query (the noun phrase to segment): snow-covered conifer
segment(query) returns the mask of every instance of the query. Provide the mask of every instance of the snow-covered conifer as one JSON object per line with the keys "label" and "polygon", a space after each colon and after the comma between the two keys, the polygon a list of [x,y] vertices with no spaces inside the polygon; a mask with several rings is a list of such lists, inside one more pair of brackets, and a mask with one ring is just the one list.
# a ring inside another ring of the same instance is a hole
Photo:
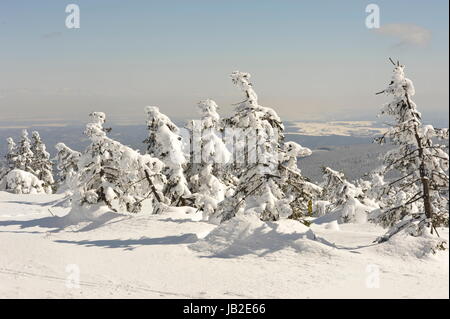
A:
{"label": "snow-covered conifer", "polygon": [[6,163],[7,169],[11,170],[17,167],[17,157],[18,156],[17,151],[17,146],[13,139],[14,138],[9,137],[6,141],[7,141],[7,146]]}
{"label": "snow-covered conifer", "polygon": [[70,188],[72,186],[78,171],[78,163],[81,156],[81,153],[73,150],[67,146],[63,143],[59,143],[55,145],[57,152],[56,159],[57,157],[57,163],[56,167],[58,171],[58,181],[59,187],[63,189],[67,187]]}
{"label": "snow-covered conifer", "polygon": [[191,193],[184,172],[187,161],[183,149],[183,144],[178,127],[165,115],[160,112],[158,107],[152,106],[146,107],[147,118],[148,138],[143,142],[147,144],[147,151],[150,155],[159,159],[164,163],[164,172],[167,178],[167,184],[164,191],[165,195],[170,199],[172,205],[179,206],[185,205],[191,197]]}
{"label": "snow-covered conifer", "polygon": [[191,137],[190,176],[191,187],[196,199],[196,205],[208,216],[214,212],[219,202],[223,200],[229,187],[229,178],[227,177],[225,168],[230,160],[231,154],[218,134],[220,134],[220,117],[217,111],[218,106],[213,100],[207,99],[198,103],[199,110],[202,117],[199,121],[191,121],[188,127],[191,133]]}
{"label": "snow-covered conifer", "polygon": [[345,178],[344,173],[336,171],[328,167],[322,167],[323,175],[323,183],[321,184],[323,191],[322,195],[322,199],[330,202],[332,206],[328,208],[332,209],[343,204],[345,200],[345,195],[349,193],[354,193],[356,187]]}
{"label": "snow-covered conifer", "polygon": [[381,113],[392,117],[394,121],[388,131],[381,137],[375,140],[381,144],[388,140],[399,147],[385,154],[385,173],[394,170],[401,176],[387,183],[385,192],[391,199],[392,204],[381,212],[376,218],[381,224],[390,228],[386,235],[379,238],[379,242],[387,240],[399,231],[404,231],[410,235],[417,236],[432,234],[438,226],[448,225],[448,194],[449,187],[448,166],[448,146],[436,143],[436,139],[448,139],[448,129],[436,129],[429,125],[422,125],[421,115],[411,98],[415,93],[415,89],[411,80],[405,77],[404,66],[391,60],[394,65],[392,80],[386,89],[380,92],[392,97],[392,101],[384,106]]}
{"label": "snow-covered conifer", "polygon": [[380,207],[384,207],[386,203],[386,195],[384,192],[386,183],[384,177],[383,171],[383,167],[375,170],[369,174],[370,180],[361,181],[359,186],[362,190],[364,194],[365,198],[375,201]]}
{"label": "snow-covered conifer", "polygon": [[37,131],[32,131],[32,144],[30,148],[33,154],[31,166],[34,173],[38,179],[44,181],[43,187],[47,193],[52,193],[54,189],[53,164],[50,159],[50,154],[46,151],[46,147]]}
{"label": "snow-covered conifer", "polygon": [[31,141],[28,136],[28,132],[25,128],[22,132],[20,143],[18,144],[16,153],[17,155],[15,164],[15,168],[28,172],[35,174],[33,167],[33,159],[34,155],[31,149]]}
{"label": "snow-covered conifer", "polygon": [[312,213],[312,204],[321,196],[322,188],[310,182],[307,178],[302,175],[297,163],[297,158],[311,155],[312,151],[308,148],[302,146],[294,142],[286,142],[284,145],[284,160],[280,165],[280,169],[282,173],[282,189],[286,196],[294,199],[290,203],[292,210],[290,218],[299,220],[305,222],[304,217]]}
{"label": "snow-covered conifer", "polygon": [[324,177],[324,181],[321,185],[323,190],[322,195],[323,200],[329,203],[326,208],[326,212],[335,215],[338,222],[342,223],[351,222],[363,223],[367,222],[371,212],[372,212],[379,207],[375,201],[371,200],[365,196],[363,189],[348,181],[342,172],[335,171],[328,167],[323,167]]}
{"label": "snow-covered conifer", "polygon": [[232,83],[244,92],[245,100],[239,103],[233,116],[225,120],[226,131],[232,132],[233,160],[233,168],[235,175],[240,179],[233,195],[228,197],[220,203],[213,220],[220,222],[227,220],[241,213],[256,213],[263,221],[277,220],[281,217],[291,216],[292,211],[289,205],[289,199],[285,197],[280,187],[281,175],[279,168],[281,157],[280,153],[284,139],[282,122],[274,110],[269,108],[263,107],[258,104],[257,96],[249,80],[251,74],[236,71],[231,74]]}
{"label": "snow-covered conifer", "polygon": [[142,208],[142,201],[147,200],[152,201],[152,208],[155,213],[161,208],[160,204],[165,204],[166,200],[162,192],[165,183],[165,179],[161,172],[164,163],[148,155],[141,155],[136,151],[106,136],[103,126],[105,119],[105,114],[101,112],[95,112],[90,114],[92,121],[86,127],[85,133],[90,139],[91,143],[78,161],[78,186],[75,199],[78,204],[104,204],[115,211],[139,212]]}
{"label": "snow-covered conifer", "polygon": [[17,164],[17,146],[12,137],[8,137],[6,140],[7,144],[7,152],[4,159],[3,158],[0,164],[0,190],[7,190],[6,187],[7,186],[6,177],[8,173],[16,168]]}

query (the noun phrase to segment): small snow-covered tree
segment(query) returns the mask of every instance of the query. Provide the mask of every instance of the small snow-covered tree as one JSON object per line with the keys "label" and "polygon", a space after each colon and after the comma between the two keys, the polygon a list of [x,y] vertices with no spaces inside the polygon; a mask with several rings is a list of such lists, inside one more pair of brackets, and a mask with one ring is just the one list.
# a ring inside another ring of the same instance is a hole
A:
{"label": "small snow-covered tree", "polygon": [[12,137],[7,137],[6,142],[8,145],[8,149],[6,153],[5,157],[2,161],[0,168],[0,190],[6,190],[7,185],[6,178],[9,172],[10,172],[17,167],[17,145],[14,141]]}
{"label": "small snow-covered tree", "polygon": [[59,143],[55,145],[57,152],[56,159],[57,157],[57,163],[56,167],[58,171],[58,181],[59,187],[66,187],[71,188],[76,177],[78,170],[78,163],[81,157],[81,153],[73,150],[67,146],[63,143]]}
{"label": "small snow-covered tree", "polygon": [[218,105],[212,100],[208,99],[199,102],[198,107],[202,118],[198,121],[194,120],[189,123],[188,128],[191,134],[191,153],[189,167],[190,185],[196,199],[196,206],[202,209],[205,215],[209,216],[216,210],[218,203],[224,199],[229,186],[229,177],[227,177],[225,168],[231,157],[231,154],[218,134],[220,134],[220,117],[217,111]]}
{"label": "small snow-covered tree", "polygon": [[322,190],[320,187],[311,182],[301,174],[301,170],[298,168],[297,159],[301,157],[311,156],[312,152],[309,148],[304,147],[294,142],[286,142],[284,145],[284,160],[280,165],[280,169],[282,173],[282,189],[286,196],[293,199],[290,203],[292,214],[289,218],[296,219],[301,221],[306,224],[309,224],[304,218],[312,213],[312,203],[320,197]]}
{"label": "small snow-covered tree", "polygon": [[34,155],[31,149],[31,141],[28,136],[28,132],[25,128],[22,132],[20,143],[18,144],[16,153],[17,155],[15,162],[15,168],[34,174],[36,173],[33,169],[33,159]]}
{"label": "small snow-covered tree", "polygon": [[328,167],[322,167],[323,175],[323,183],[321,184],[323,191],[322,195],[322,199],[331,202],[330,210],[341,205],[345,202],[347,194],[351,193],[355,196],[356,186],[346,180],[344,173],[334,170]]}
{"label": "small snow-covered tree", "polygon": [[232,171],[240,179],[233,195],[228,197],[220,203],[218,209],[213,218],[214,221],[223,222],[241,213],[255,213],[263,221],[277,220],[281,217],[291,216],[292,211],[289,205],[289,199],[285,197],[281,188],[281,173],[279,169],[279,163],[281,159],[282,144],[284,140],[283,127],[281,120],[273,109],[260,106],[255,92],[249,80],[251,74],[236,71],[231,74],[231,78],[234,85],[241,89],[245,96],[245,100],[239,103],[233,116],[225,120],[226,126],[225,130],[232,133],[231,139],[233,150],[233,158]]}
{"label": "small snow-covered tree", "polygon": [[411,98],[416,92],[412,81],[405,77],[404,65],[391,61],[394,65],[392,80],[386,89],[380,92],[392,97],[392,101],[386,104],[380,113],[393,117],[394,122],[384,135],[375,140],[381,144],[388,140],[399,147],[385,154],[385,173],[393,170],[400,174],[399,178],[387,183],[385,192],[395,203],[381,212],[376,219],[383,225],[390,228],[386,234],[378,239],[379,243],[385,241],[400,231],[404,231],[410,235],[417,236],[432,234],[438,226],[448,225],[448,201],[449,195],[448,158],[448,146],[436,143],[436,139],[448,139],[448,129],[436,129],[429,125],[422,125],[421,115]]}
{"label": "small snow-covered tree", "polygon": [[101,112],[94,112],[90,114],[92,121],[87,124],[85,132],[91,142],[78,161],[78,185],[76,194],[76,202],[81,205],[88,204],[104,204],[114,211],[125,211],[135,213],[141,211],[143,200],[151,200],[154,213],[158,212],[162,205],[167,202],[162,192],[165,183],[165,179],[161,172],[164,163],[148,155],[141,155],[136,151],[106,136],[106,132],[103,126],[105,119],[105,114]]}
{"label": "small snow-covered tree", "polygon": [[17,146],[13,139],[9,136],[6,140],[7,144],[7,152],[4,158],[0,164],[1,164],[0,171],[0,181],[12,170],[16,168],[17,162]]}
{"label": "small snow-covered tree", "polygon": [[32,170],[39,180],[44,182],[43,186],[46,192],[50,193],[54,190],[53,165],[50,159],[50,154],[46,151],[46,147],[37,131],[32,131],[32,143],[30,149],[33,154],[31,166]]}
{"label": "small snow-covered tree", "polygon": [[18,158],[17,149],[17,145],[14,141],[13,138],[9,137],[6,141],[7,141],[7,147],[6,162],[6,166],[8,170],[11,170],[17,167],[17,156]]}
{"label": "small snow-covered tree", "polygon": [[[28,131],[24,129],[18,146],[11,137],[7,139],[8,149],[6,157],[6,167],[1,174],[0,179],[2,179],[2,187],[3,189],[17,193],[29,194],[45,192],[50,193],[52,192],[52,182],[51,167],[48,176],[45,171],[40,174],[37,164],[38,162],[35,158],[35,154],[32,149],[32,145],[28,135]],[[45,146],[42,148],[36,148],[35,151],[39,156],[39,150],[43,150],[45,153]],[[46,181],[45,181],[40,178],[46,178]]]}
{"label": "small snow-covered tree", "polygon": [[326,208],[326,213],[334,214],[339,222],[342,223],[352,222],[363,223],[367,221],[371,212],[379,207],[373,200],[367,199],[362,188],[355,185],[347,180],[342,172],[335,171],[328,167],[323,167],[324,181],[321,185],[323,190],[321,198],[329,203]]}
{"label": "small snow-covered tree", "polygon": [[6,160],[4,158],[0,158],[0,191],[1,189],[1,181],[5,175],[6,175],[9,170],[7,168],[6,164]]}
{"label": "small snow-covered tree", "polygon": [[189,202],[191,194],[184,172],[187,162],[183,149],[183,144],[178,127],[165,115],[160,112],[158,107],[152,106],[146,107],[147,118],[148,138],[143,142],[147,144],[147,152],[152,156],[157,158],[163,162],[165,167],[164,172],[167,178],[167,184],[164,191],[165,195],[170,199],[172,205],[181,206]]}
{"label": "small snow-covered tree", "polygon": [[385,181],[383,172],[384,168],[381,167],[368,174],[369,180],[360,180],[357,186],[361,188],[363,192],[365,200],[370,200],[375,202],[382,208],[386,206],[387,196],[384,194],[386,182]]}

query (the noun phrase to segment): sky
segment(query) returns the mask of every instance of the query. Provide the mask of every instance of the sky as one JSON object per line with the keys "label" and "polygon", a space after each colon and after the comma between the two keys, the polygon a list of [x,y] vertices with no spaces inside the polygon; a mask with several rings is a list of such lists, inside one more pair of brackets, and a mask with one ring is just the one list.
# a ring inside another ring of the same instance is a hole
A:
{"label": "sky", "polygon": [[[283,120],[313,121],[318,120],[373,120],[388,97],[373,94],[387,87],[393,69],[387,58],[399,59],[406,67],[406,75],[413,80],[417,91],[414,99],[425,118],[431,121],[448,117],[449,93],[449,33],[448,0],[329,1],[205,0],[130,1],[108,0],[42,0],[38,1],[0,0],[0,122],[28,121],[49,122],[85,121],[89,112],[104,111],[113,123],[144,123],[144,106],[155,105],[174,119],[197,117],[196,104],[201,99],[212,98],[218,103],[222,116],[232,113],[232,104],[242,100],[241,92],[232,85],[228,74],[235,70],[249,72],[261,105],[274,108]],[[78,4],[80,11],[80,29],[68,29],[65,24],[67,4]],[[376,3],[380,9],[380,29],[366,28],[366,5]]]}

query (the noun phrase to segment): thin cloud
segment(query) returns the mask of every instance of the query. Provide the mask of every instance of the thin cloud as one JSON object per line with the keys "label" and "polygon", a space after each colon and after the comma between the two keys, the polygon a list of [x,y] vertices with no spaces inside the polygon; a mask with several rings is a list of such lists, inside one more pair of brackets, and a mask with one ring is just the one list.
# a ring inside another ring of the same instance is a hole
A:
{"label": "thin cloud", "polygon": [[52,33],[47,33],[42,35],[41,38],[43,39],[47,39],[58,38],[62,36],[62,32],[50,32]]}
{"label": "thin cloud", "polygon": [[428,29],[414,24],[387,24],[382,26],[378,29],[375,30],[381,34],[393,37],[400,41],[395,46],[413,45],[418,46],[427,46],[431,40],[432,36],[432,32]]}

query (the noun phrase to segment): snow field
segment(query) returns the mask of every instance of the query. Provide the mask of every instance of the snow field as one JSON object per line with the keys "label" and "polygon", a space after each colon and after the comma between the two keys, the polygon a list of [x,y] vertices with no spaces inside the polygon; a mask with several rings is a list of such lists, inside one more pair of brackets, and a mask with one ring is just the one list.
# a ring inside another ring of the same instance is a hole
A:
{"label": "snow field", "polygon": [[[326,224],[315,224],[309,229],[300,223],[292,220],[265,223],[254,217],[237,217],[219,226],[201,221],[201,213],[189,208],[173,208],[160,215],[144,213],[133,215],[122,215],[106,212],[94,220],[67,225],[67,220],[54,218],[48,210],[63,218],[71,208],[53,207],[64,195],[16,195],[0,191],[0,295],[5,298],[282,298],[448,298],[448,251],[431,256],[418,256],[414,253],[421,250],[421,243],[412,237],[407,241],[401,239],[379,244],[371,243],[385,231],[374,224],[339,224],[339,230]],[[79,269],[79,288],[70,286],[73,269]],[[448,238],[448,230],[440,229],[441,236]]]}

